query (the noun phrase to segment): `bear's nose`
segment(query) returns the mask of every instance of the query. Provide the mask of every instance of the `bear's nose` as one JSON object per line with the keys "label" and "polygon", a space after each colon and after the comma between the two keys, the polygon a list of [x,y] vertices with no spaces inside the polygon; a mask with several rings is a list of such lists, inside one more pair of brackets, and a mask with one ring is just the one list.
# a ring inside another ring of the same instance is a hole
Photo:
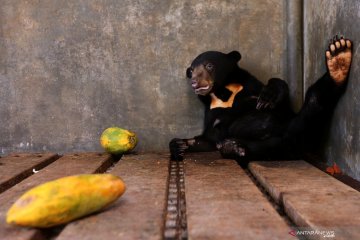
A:
{"label": "bear's nose", "polygon": [[192,79],[191,82],[191,86],[194,88],[198,87],[196,86],[198,85],[196,80],[194,79]]}

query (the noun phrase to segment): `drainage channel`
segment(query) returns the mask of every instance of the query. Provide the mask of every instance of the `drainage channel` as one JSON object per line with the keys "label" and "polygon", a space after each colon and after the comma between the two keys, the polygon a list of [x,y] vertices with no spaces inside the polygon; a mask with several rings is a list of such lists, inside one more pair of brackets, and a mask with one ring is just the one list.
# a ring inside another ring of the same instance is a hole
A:
{"label": "drainage channel", "polygon": [[185,194],[184,169],[184,163],[181,161],[170,161],[169,168],[168,192],[167,196],[167,200],[166,213],[164,227],[164,233],[163,238],[167,240],[184,240],[188,238],[187,233],[186,207]]}
{"label": "drainage channel", "polygon": [[[274,200],[261,184],[251,172],[247,168],[243,168],[243,169],[246,173],[248,176],[263,195],[272,206],[285,222],[289,227],[289,230],[295,231],[299,230],[298,226],[296,226],[294,222],[288,217],[283,206],[275,202]],[[296,238],[300,240],[305,240],[308,238],[301,236],[294,236],[296,240]]]}

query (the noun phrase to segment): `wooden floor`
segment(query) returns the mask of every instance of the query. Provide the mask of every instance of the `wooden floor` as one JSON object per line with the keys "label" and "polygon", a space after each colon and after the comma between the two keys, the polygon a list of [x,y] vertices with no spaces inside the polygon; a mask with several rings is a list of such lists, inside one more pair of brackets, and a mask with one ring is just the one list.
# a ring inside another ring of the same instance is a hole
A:
{"label": "wooden floor", "polygon": [[[254,162],[249,165],[249,169],[243,170],[234,160],[222,159],[217,153],[188,154],[183,162],[170,162],[168,154],[155,153],[125,155],[119,161],[104,153],[80,153],[61,156],[49,153],[39,154],[14,154],[0,158],[0,240],[20,239],[24,240],[39,239],[151,239],[316,239],[360,239],[360,192],[342,183],[304,161],[264,162]],[[120,176],[126,184],[127,189],[124,195],[110,207],[103,211],[59,227],[44,230],[11,226],[5,223],[6,212],[16,199],[29,189],[39,184],[65,176],[86,173],[102,173],[107,172]]]}

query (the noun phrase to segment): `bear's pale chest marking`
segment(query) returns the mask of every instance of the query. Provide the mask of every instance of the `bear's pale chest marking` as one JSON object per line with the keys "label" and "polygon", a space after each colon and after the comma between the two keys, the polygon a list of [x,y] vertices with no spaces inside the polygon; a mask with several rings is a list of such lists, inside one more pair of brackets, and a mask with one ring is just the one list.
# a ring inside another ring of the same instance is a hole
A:
{"label": "bear's pale chest marking", "polygon": [[232,92],[232,93],[228,100],[226,101],[225,102],[220,99],[213,93],[210,94],[211,98],[211,100],[210,109],[219,108],[231,108],[233,104],[236,94],[242,90],[243,88],[244,87],[240,84],[239,84],[233,83],[235,84],[230,84],[225,87]]}

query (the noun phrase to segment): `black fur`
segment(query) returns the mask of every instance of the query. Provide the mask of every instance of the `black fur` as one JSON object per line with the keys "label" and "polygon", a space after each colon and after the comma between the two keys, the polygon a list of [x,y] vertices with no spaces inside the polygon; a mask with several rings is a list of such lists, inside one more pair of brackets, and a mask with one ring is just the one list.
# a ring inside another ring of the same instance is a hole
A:
{"label": "black fur", "polygon": [[[201,135],[190,139],[172,139],[169,145],[172,159],[182,160],[185,152],[211,151],[219,150],[224,157],[247,159],[293,159],[301,157],[302,153],[317,146],[325,124],[330,118],[336,103],[343,92],[346,84],[337,86],[327,73],[308,89],[303,107],[299,113],[295,114],[290,107],[288,86],[284,80],[274,78],[269,80],[266,86],[248,72],[237,65],[242,56],[236,51],[226,54],[220,52],[210,51],[201,54],[195,58],[186,72],[188,78],[192,80],[192,70],[201,65],[212,64],[209,73],[213,81],[213,86],[209,94],[199,96],[205,107],[204,131]],[[233,93],[226,86],[232,83],[242,84],[243,88],[235,97],[232,107],[226,108],[216,108],[210,109],[211,99],[210,93],[215,94],[215,96],[223,101],[227,101]]]}

